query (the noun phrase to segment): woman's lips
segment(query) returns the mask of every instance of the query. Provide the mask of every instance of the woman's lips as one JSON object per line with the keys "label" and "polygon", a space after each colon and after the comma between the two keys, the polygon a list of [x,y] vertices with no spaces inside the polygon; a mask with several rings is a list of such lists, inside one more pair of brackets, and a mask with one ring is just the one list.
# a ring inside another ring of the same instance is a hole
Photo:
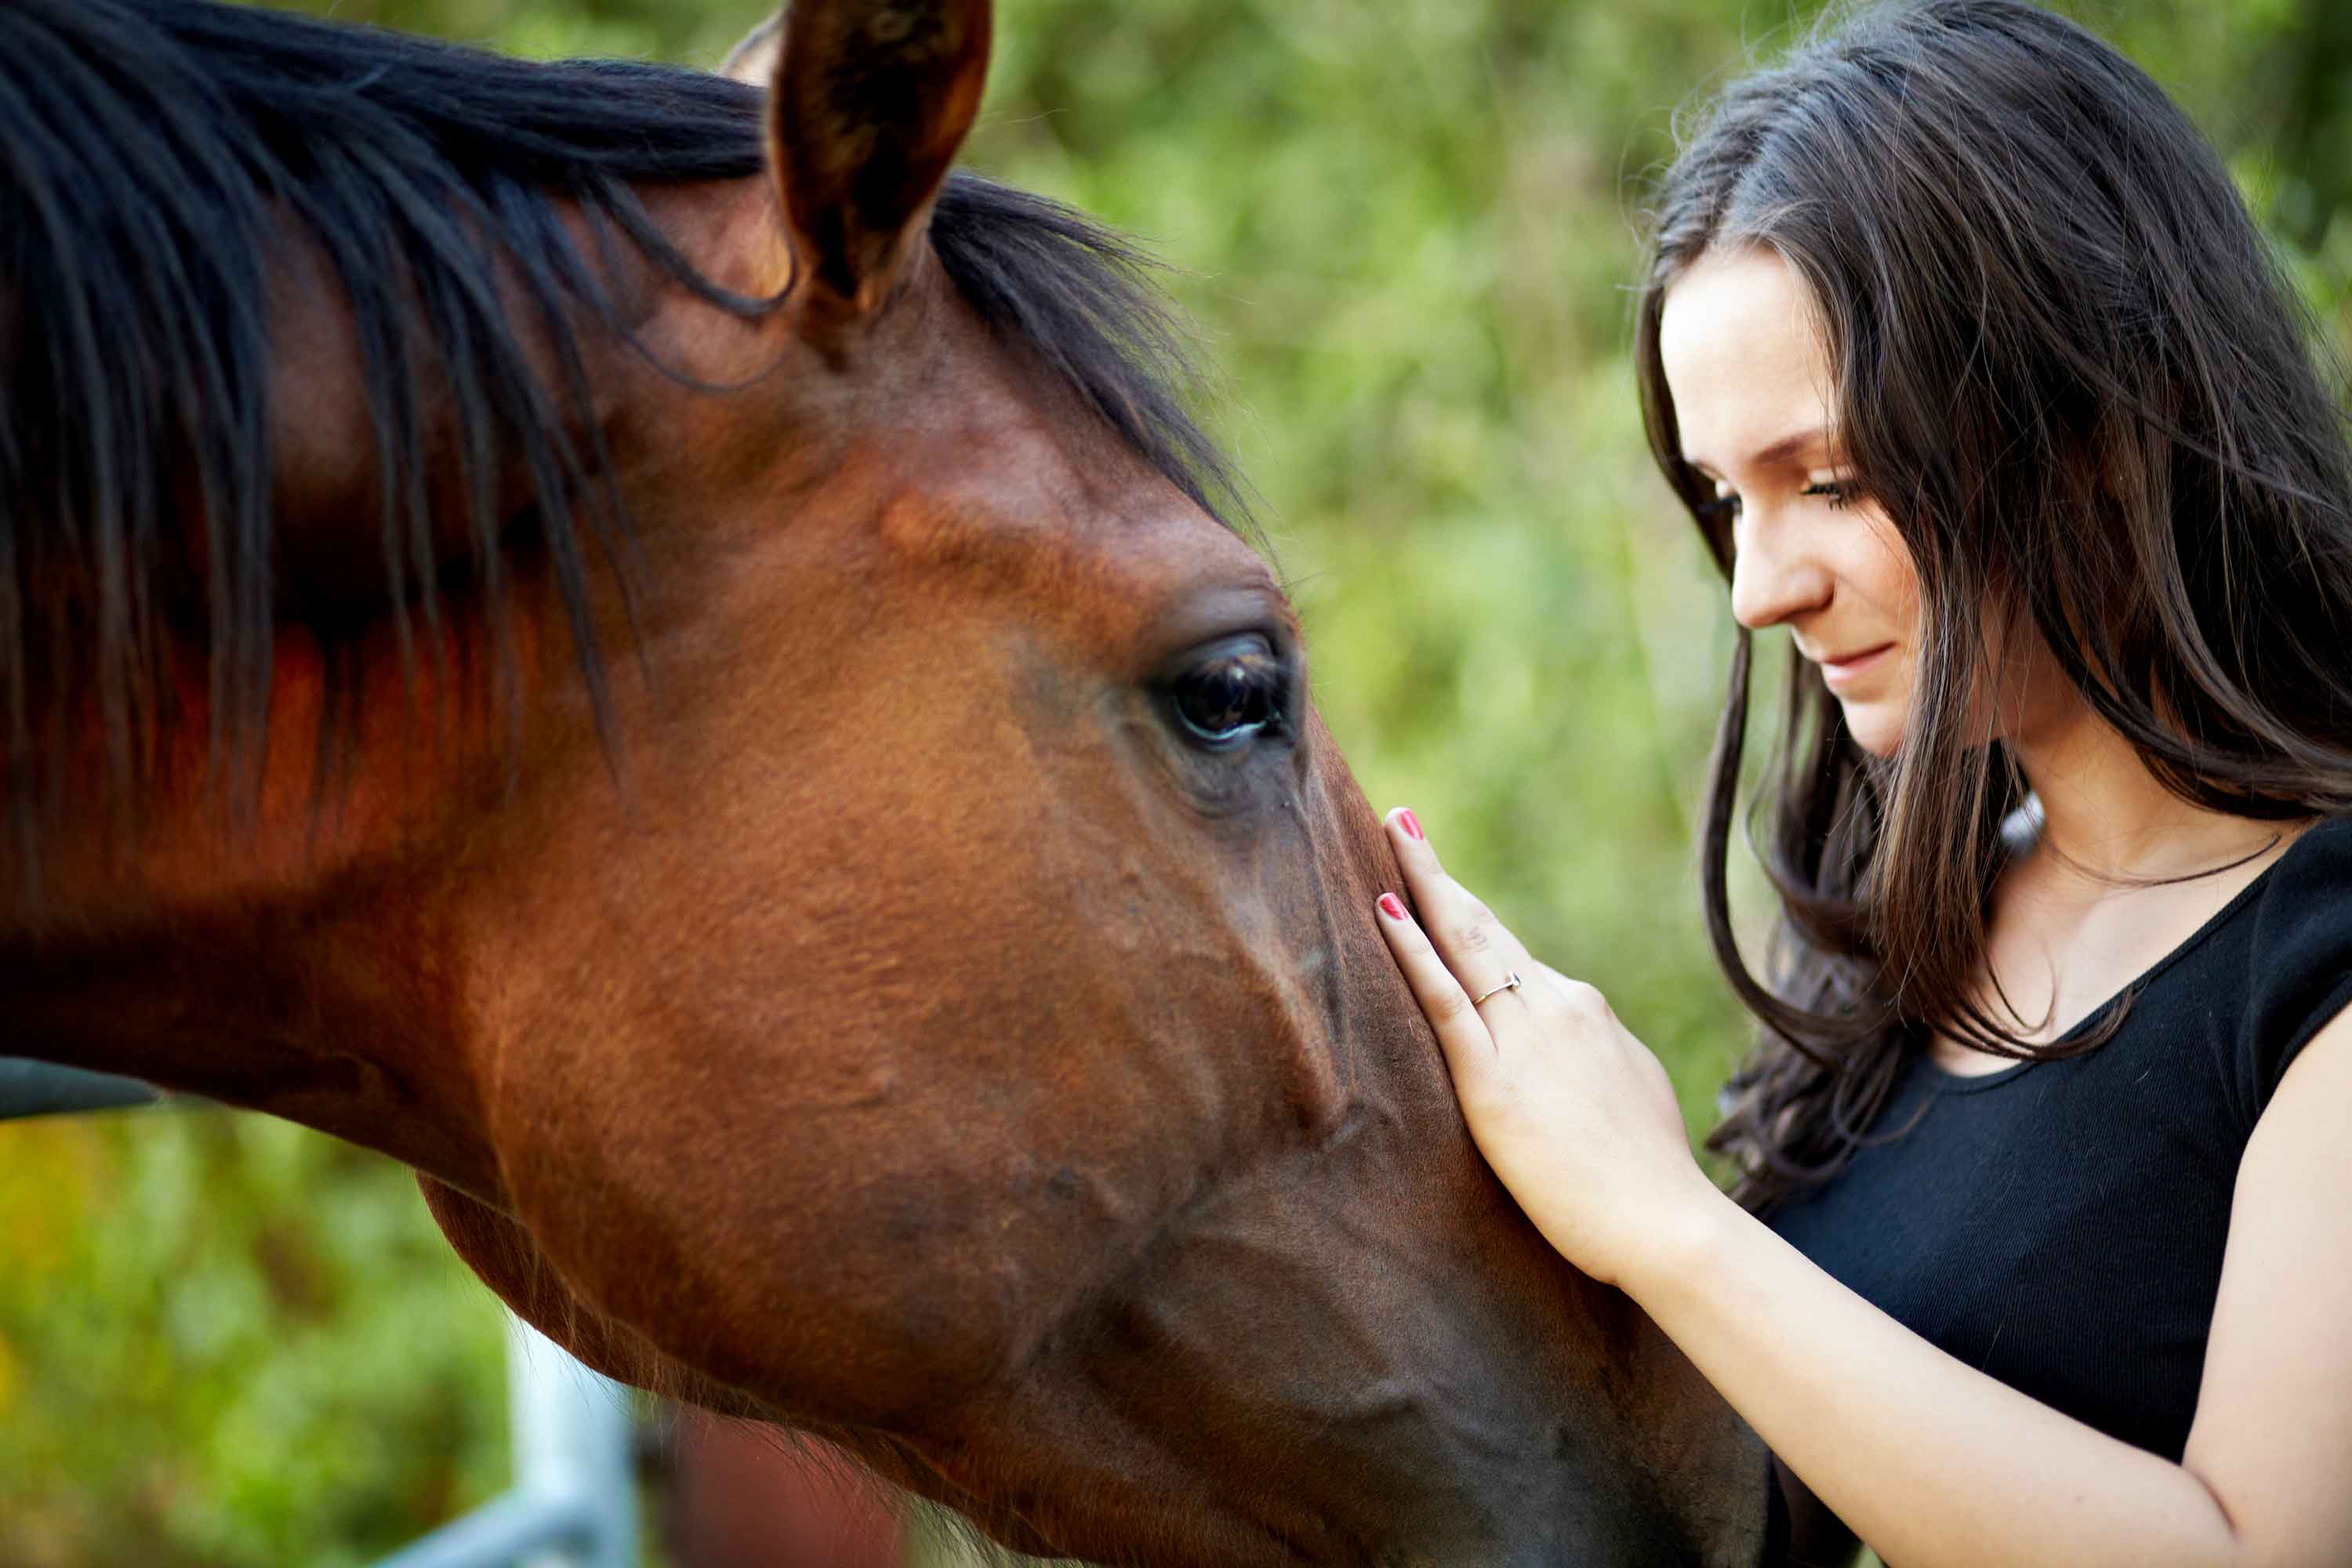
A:
{"label": "woman's lips", "polygon": [[1819,661],[1825,682],[1833,689],[1851,682],[1882,661],[1895,647],[1892,642],[1841,657]]}

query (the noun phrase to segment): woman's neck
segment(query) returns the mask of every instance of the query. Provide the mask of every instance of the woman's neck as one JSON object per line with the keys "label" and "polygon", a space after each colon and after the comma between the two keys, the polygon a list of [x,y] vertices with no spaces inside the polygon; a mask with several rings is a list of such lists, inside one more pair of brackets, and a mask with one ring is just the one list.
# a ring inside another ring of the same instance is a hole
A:
{"label": "woman's neck", "polygon": [[2104,884],[2189,877],[2241,861],[2294,832],[2289,825],[2228,815],[2182,799],[2160,783],[2124,736],[2081,704],[2011,738],[2011,748],[2041,809],[2040,849],[2085,880]]}

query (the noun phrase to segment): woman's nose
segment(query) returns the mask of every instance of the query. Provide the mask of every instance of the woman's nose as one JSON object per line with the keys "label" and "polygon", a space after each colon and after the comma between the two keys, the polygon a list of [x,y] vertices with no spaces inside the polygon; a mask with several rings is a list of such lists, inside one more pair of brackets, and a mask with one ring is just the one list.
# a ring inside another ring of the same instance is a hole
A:
{"label": "woman's nose", "polygon": [[1736,535],[1730,604],[1736,619],[1749,629],[1763,629],[1826,603],[1832,578],[1814,552],[1808,548],[1802,525],[1758,509],[1743,513]]}

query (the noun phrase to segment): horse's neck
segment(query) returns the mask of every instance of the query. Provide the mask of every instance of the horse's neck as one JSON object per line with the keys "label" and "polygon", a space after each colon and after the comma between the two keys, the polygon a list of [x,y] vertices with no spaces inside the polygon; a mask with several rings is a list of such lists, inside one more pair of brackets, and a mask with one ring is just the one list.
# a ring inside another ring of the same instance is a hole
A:
{"label": "horse's neck", "polygon": [[0,951],[0,990],[8,995],[7,1051],[142,1079],[170,1089],[283,1116],[385,1152],[494,1202],[500,1192],[495,1165],[481,1137],[475,1084],[452,1016],[462,1001],[438,983],[432,937],[355,889],[350,896],[213,916],[185,915],[99,945],[51,944],[37,952]]}
{"label": "horse's neck", "polygon": [[[446,592],[434,626],[411,615],[405,649],[391,616],[366,606],[383,600],[381,484],[348,331],[325,275],[297,249],[288,258],[272,404],[277,578],[293,595],[331,599],[338,614],[380,617],[332,654],[323,652],[299,601],[274,632],[269,701],[262,733],[247,738],[252,773],[226,779],[216,750],[203,638],[167,643],[161,658],[173,698],[144,749],[149,763],[132,802],[115,800],[94,704],[78,703],[63,718],[66,808],[40,826],[30,874],[0,855],[0,994],[8,999],[0,1050],[142,1078],[171,1089],[277,1113],[391,1153],[484,1199],[498,1201],[460,978],[468,972],[459,852],[512,802],[511,718],[577,680],[570,633],[551,589],[520,570],[510,574],[500,627],[460,591]],[[606,333],[600,385],[657,374]],[[332,702],[348,717],[337,753],[320,745],[320,721]],[[697,200],[677,195],[663,205],[683,226],[694,218]],[[739,192],[720,186],[698,205],[723,216]],[[596,592],[625,626],[615,584],[600,579]],[[428,457],[449,437],[426,429]],[[460,534],[440,542],[462,559]]]}
{"label": "horse's neck", "polygon": [[[0,994],[7,997],[5,1051],[139,1077],[177,1090],[271,1111],[385,1152],[493,1199],[497,1184],[479,1139],[472,1076],[459,1051],[463,999],[453,992],[453,925],[426,914],[449,901],[456,877],[437,869],[475,816],[504,795],[503,727],[492,711],[434,688],[490,656],[483,626],[450,613],[435,640],[418,633],[413,683],[383,626],[343,652],[338,687],[314,637],[299,625],[280,626],[274,638],[271,700],[244,787],[223,781],[223,756],[210,748],[202,649],[167,648],[167,677],[180,693],[127,812],[110,810],[109,783],[95,764],[72,763],[72,804],[37,844],[37,881],[0,900]],[[549,617],[525,603],[507,626],[520,690],[530,693],[553,661],[540,656]],[[320,747],[320,719],[331,699],[352,715],[340,759]],[[94,733],[98,719],[85,710],[75,722]]]}

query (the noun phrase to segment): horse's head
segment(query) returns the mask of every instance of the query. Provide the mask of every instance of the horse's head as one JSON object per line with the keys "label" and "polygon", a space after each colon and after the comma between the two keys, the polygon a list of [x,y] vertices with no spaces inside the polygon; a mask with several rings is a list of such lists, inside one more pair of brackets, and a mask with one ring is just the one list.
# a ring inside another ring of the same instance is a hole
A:
{"label": "horse's head", "polygon": [[[283,574],[333,584],[341,634],[281,612],[252,808],[226,823],[198,784],[205,683],[159,711],[136,870],[109,818],[64,816],[29,897],[0,913],[0,961],[27,1000],[19,1047],[134,1070],[291,1114],[409,1158],[467,1258],[542,1328],[612,1370],[825,1432],[1026,1548],[1139,1562],[1735,1563],[1753,1553],[1765,1492],[1755,1443],[1638,1312],[1559,1264],[1483,1168],[1370,910],[1396,878],[1376,824],[1310,704],[1297,623],[1261,554],[1213,513],[1220,470],[1160,374],[1167,331],[1117,245],[1057,208],[946,174],[981,100],[990,22],[985,0],[802,0],[790,17],[768,101],[769,176],[645,189],[647,220],[691,268],[658,265],[584,201],[553,219],[607,330],[538,321],[524,342],[629,520],[609,565],[558,539],[543,474],[476,463],[480,495],[513,496],[494,575],[467,528],[403,536],[443,596],[422,629],[352,521],[384,521],[410,479],[384,474],[383,413],[352,368],[371,350],[328,235],[274,270],[273,497]],[[464,354],[444,343],[413,449],[467,451]],[[607,680],[559,654],[565,640],[622,651]],[[166,641],[163,666],[202,671],[216,649]],[[501,260],[504,285],[531,298],[530,251]],[[442,682],[453,719],[404,696]]]}

